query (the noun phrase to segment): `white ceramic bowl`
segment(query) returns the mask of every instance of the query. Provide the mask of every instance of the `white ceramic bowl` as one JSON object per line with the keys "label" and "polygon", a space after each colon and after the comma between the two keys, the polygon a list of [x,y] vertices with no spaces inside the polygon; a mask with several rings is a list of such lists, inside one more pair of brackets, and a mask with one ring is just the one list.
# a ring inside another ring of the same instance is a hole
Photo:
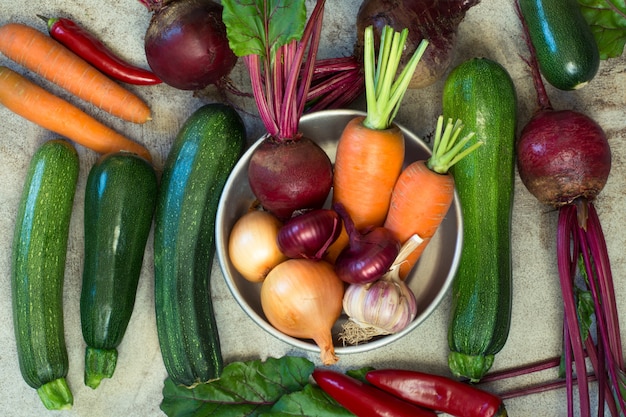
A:
{"label": "white ceramic bowl", "polygon": [[[333,329],[333,336],[335,351],[338,355],[368,351],[385,345],[401,338],[421,324],[435,310],[450,287],[459,262],[462,243],[462,215],[457,195],[445,219],[406,281],[416,295],[418,310],[416,318],[407,328],[395,334],[382,336],[354,346],[344,346],[338,337],[342,325],[348,318],[343,314]],[[243,278],[236,270],[230,261],[228,253],[228,240],[231,229],[238,218],[244,214],[255,200],[247,179],[247,169],[251,155],[260,143],[260,138],[246,152],[234,168],[226,183],[218,208],[216,222],[216,245],[217,255],[225,280],[232,294],[243,310],[262,328],[277,338],[294,346],[308,351],[319,352],[320,350],[313,341],[295,338],[284,334],[273,327],[264,316],[260,301],[260,283],[252,283]],[[327,153],[333,162],[337,142],[345,125],[354,117],[365,113],[351,110],[327,110],[305,115],[301,120],[300,129],[304,134],[317,142]],[[400,126],[405,136],[406,164],[415,160],[429,157],[431,152],[427,145],[404,127]]]}

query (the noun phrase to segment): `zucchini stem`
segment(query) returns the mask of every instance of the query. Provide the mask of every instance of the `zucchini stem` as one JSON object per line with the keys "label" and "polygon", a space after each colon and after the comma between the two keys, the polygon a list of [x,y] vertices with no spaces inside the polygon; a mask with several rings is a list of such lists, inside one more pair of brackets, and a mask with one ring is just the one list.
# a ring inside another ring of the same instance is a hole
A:
{"label": "zucchini stem", "polygon": [[101,349],[87,346],[85,353],[85,363],[84,380],[85,384],[93,389],[96,389],[104,378],[112,378],[116,366],[118,354],[117,349]]}
{"label": "zucchini stem", "polygon": [[44,406],[49,410],[67,410],[72,408],[73,404],[73,396],[65,378],[59,378],[46,383],[38,388],[37,392]]}

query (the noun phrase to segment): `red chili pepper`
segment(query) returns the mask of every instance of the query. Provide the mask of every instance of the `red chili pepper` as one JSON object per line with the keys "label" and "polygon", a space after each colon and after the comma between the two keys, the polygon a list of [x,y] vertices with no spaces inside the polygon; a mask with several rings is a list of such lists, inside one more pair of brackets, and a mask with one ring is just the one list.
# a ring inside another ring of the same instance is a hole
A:
{"label": "red chili pepper", "polygon": [[388,369],[390,370],[377,370],[369,371],[366,375],[366,380],[375,386],[393,395],[411,403],[459,417],[506,417],[507,413],[502,400],[497,396],[464,383],[446,377],[414,371]]}
{"label": "red chili pepper", "polygon": [[436,412],[415,406],[373,386],[341,373],[326,369],[315,369],[312,374],[319,387],[349,411],[359,417],[436,417]]}
{"label": "red chili pepper", "polygon": [[133,65],[128,63],[116,55],[108,48],[95,36],[71,20],[64,18],[47,18],[43,16],[38,16],[47,22],[48,31],[51,37],[58,41],[76,54],[107,75],[115,79],[126,83],[138,85],[153,85],[161,83],[163,81],[151,71]]}

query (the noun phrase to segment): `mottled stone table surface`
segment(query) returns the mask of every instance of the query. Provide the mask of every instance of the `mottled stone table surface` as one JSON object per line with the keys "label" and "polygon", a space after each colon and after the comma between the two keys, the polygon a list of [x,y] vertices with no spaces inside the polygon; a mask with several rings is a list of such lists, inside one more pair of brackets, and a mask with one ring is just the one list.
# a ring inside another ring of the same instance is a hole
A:
{"label": "mottled stone table surface", "polygon": [[[12,321],[10,286],[11,243],[19,197],[30,158],[40,143],[57,136],[0,107],[0,232],[4,238],[0,240],[0,377],[0,414],[15,417],[54,415],[66,417],[156,417],[164,415],[159,407],[166,372],[161,359],[155,328],[151,237],[148,244],[134,312],[126,335],[119,349],[119,358],[114,377],[94,390],[83,385],[84,345],[80,331],[79,300],[83,253],[83,192],[77,192],[71,226],[64,293],[65,329],[70,361],[68,380],[76,401],[70,411],[46,412],[34,391],[22,379],[19,371]],[[538,203],[516,176],[515,201],[512,222],[514,293],[511,330],[506,346],[497,356],[493,369],[499,370],[558,356],[561,348],[562,307],[555,254],[556,230],[556,212]],[[623,112],[626,107],[626,59],[618,58],[602,63],[596,79],[582,90],[567,93],[548,88],[554,107],[581,110],[596,119],[607,132],[613,152],[613,167],[608,183],[596,203],[605,231],[614,274],[618,305],[626,320],[626,234],[621,230],[626,221],[626,143],[626,119]],[[150,19],[149,11],[137,0],[43,0],[29,1],[5,0],[0,3],[0,23],[23,22],[45,31],[44,23],[35,15],[70,17],[89,28],[121,55],[139,65],[146,66],[142,40]],[[484,0],[470,10],[460,28],[454,65],[474,56],[484,56],[500,62],[510,73],[519,95],[519,127],[527,121],[535,108],[535,95],[528,71],[520,56],[526,52],[516,14],[510,0]],[[193,111],[205,102],[218,100],[211,92],[201,98],[165,85],[130,88],[150,104],[154,119],[145,125],[135,125],[114,119],[79,101],[0,56],[0,64],[16,69],[57,94],[72,101],[110,126],[149,147],[160,170],[179,127]],[[435,312],[420,326],[403,339],[381,349],[341,357],[338,369],[396,366],[446,374],[448,349],[446,337],[450,306],[449,293]],[[298,351],[269,335],[249,319],[231,296],[216,261],[212,281],[215,307],[225,360],[231,361],[289,354],[305,355],[318,364],[317,354]],[[355,17],[360,0],[328,0],[324,34],[320,51],[324,57],[351,55],[355,39]],[[396,120],[421,137],[428,137],[441,110],[442,81],[424,89],[409,91]],[[511,417],[566,416],[565,390],[556,390],[505,402]],[[554,373],[544,373],[490,386],[498,392],[554,378]],[[98,157],[93,151],[77,146],[81,162],[78,190],[83,190],[89,168]],[[245,115],[250,143],[262,134],[262,126],[256,117]],[[232,75],[234,83],[244,89],[250,85],[243,64],[239,63]],[[240,106],[254,113],[254,103],[249,100],[234,98]],[[361,98],[352,107],[363,110],[364,102]]]}

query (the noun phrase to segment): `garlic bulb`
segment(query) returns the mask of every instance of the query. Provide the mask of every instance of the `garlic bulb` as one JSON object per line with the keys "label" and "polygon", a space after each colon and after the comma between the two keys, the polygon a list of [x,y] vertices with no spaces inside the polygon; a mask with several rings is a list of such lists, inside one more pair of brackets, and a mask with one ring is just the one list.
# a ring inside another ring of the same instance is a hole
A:
{"label": "garlic bulb", "polygon": [[343,308],[349,319],[342,327],[340,339],[348,344],[354,345],[380,335],[394,334],[406,328],[415,318],[417,314],[417,305],[416,298],[413,292],[399,276],[400,266],[406,257],[423,241],[415,234],[402,247],[398,256],[389,270],[383,277],[373,283],[357,284],[350,284],[345,291],[343,299]]}
{"label": "garlic bulb", "polygon": [[350,284],[344,293],[343,304],[344,310],[349,317],[348,321],[344,324],[341,339],[350,344],[357,344],[376,336],[397,333],[409,325],[416,316],[417,312],[416,297],[403,281],[383,278],[371,284]]}

